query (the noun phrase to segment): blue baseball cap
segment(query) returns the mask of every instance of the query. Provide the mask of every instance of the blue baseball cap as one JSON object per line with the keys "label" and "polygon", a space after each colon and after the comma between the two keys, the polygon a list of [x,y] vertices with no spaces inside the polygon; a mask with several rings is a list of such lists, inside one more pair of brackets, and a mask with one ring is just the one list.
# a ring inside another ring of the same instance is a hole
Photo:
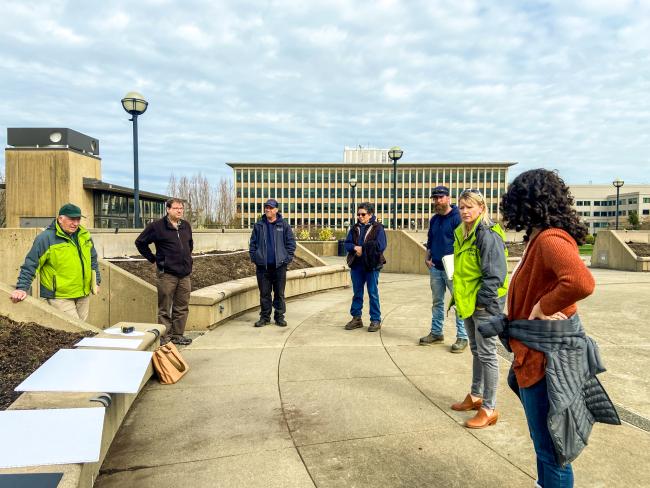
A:
{"label": "blue baseball cap", "polygon": [[449,196],[450,194],[449,188],[445,186],[441,185],[439,185],[434,188],[431,193],[431,198],[436,197],[445,196]]}
{"label": "blue baseball cap", "polygon": [[264,207],[265,207],[269,206],[273,208],[278,208],[279,205],[278,204],[277,200],[273,199],[269,199],[265,202]]}

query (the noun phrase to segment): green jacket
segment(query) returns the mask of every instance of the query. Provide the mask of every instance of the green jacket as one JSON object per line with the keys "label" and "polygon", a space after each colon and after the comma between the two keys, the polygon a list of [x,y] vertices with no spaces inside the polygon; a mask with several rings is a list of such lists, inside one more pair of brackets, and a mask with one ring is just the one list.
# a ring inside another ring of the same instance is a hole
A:
{"label": "green jacket", "polygon": [[96,251],[90,234],[84,227],[80,226],[73,236],[66,234],[55,219],[44,231],[37,236],[21,267],[16,288],[27,291],[30,287],[36,273],[40,274],[40,297],[45,298],[78,298],[88,296],[91,291],[92,270],[96,272],[97,285],[101,283]]}
{"label": "green jacket", "polygon": [[464,238],[464,224],[459,225],[454,232],[454,256],[453,297],[458,315],[462,318],[470,317],[478,306],[485,309],[492,314],[500,313],[500,306],[497,300],[507,294],[507,249],[505,243],[505,234],[500,225],[478,219],[467,238]]}

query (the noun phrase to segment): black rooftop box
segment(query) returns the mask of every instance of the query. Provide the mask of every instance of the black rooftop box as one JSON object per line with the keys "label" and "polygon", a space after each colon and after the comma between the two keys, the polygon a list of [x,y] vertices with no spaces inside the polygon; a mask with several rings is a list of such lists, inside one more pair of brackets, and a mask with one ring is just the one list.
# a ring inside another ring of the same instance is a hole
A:
{"label": "black rooftop box", "polygon": [[15,147],[61,148],[61,147],[73,149],[85,153],[95,155],[99,155],[99,140],[68,128],[7,128],[7,145]]}

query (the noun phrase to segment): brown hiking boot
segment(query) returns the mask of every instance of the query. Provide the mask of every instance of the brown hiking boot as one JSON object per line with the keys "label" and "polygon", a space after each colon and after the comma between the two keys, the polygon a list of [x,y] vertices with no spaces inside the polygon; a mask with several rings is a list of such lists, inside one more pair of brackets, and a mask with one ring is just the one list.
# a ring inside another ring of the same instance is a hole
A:
{"label": "brown hiking boot", "polygon": [[381,327],[381,322],[379,321],[371,321],[369,326],[368,328],[368,332],[374,332],[378,331]]}
{"label": "brown hiking boot", "polygon": [[462,353],[467,347],[468,343],[468,339],[466,339],[458,338],[455,343],[451,346],[451,352],[454,353]]}
{"label": "brown hiking boot", "polygon": [[352,330],[354,329],[363,327],[363,323],[361,318],[360,316],[358,317],[353,317],[345,326],[345,330]]}
{"label": "brown hiking boot", "polygon": [[420,337],[419,344],[421,345],[425,345],[440,344],[444,343],[444,335],[434,335],[430,332],[428,335],[421,338]]}

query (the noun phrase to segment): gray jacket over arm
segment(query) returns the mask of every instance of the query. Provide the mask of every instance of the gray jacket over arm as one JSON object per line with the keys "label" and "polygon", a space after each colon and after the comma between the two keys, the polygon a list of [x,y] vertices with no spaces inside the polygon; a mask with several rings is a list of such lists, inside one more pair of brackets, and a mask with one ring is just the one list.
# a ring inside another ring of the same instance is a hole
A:
{"label": "gray jacket over arm", "polygon": [[503,315],[491,318],[483,325],[479,326],[479,332],[487,338],[498,333],[503,342],[507,336],[518,340],[528,347],[544,353],[546,358],[546,379],[550,406],[547,422],[555,450],[557,462],[563,466],[575,460],[587,444],[594,422],[620,425],[620,419],[612,402],[596,376],[605,371],[596,342],[586,335],[578,315],[576,314],[567,320],[520,320],[508,321]]}

